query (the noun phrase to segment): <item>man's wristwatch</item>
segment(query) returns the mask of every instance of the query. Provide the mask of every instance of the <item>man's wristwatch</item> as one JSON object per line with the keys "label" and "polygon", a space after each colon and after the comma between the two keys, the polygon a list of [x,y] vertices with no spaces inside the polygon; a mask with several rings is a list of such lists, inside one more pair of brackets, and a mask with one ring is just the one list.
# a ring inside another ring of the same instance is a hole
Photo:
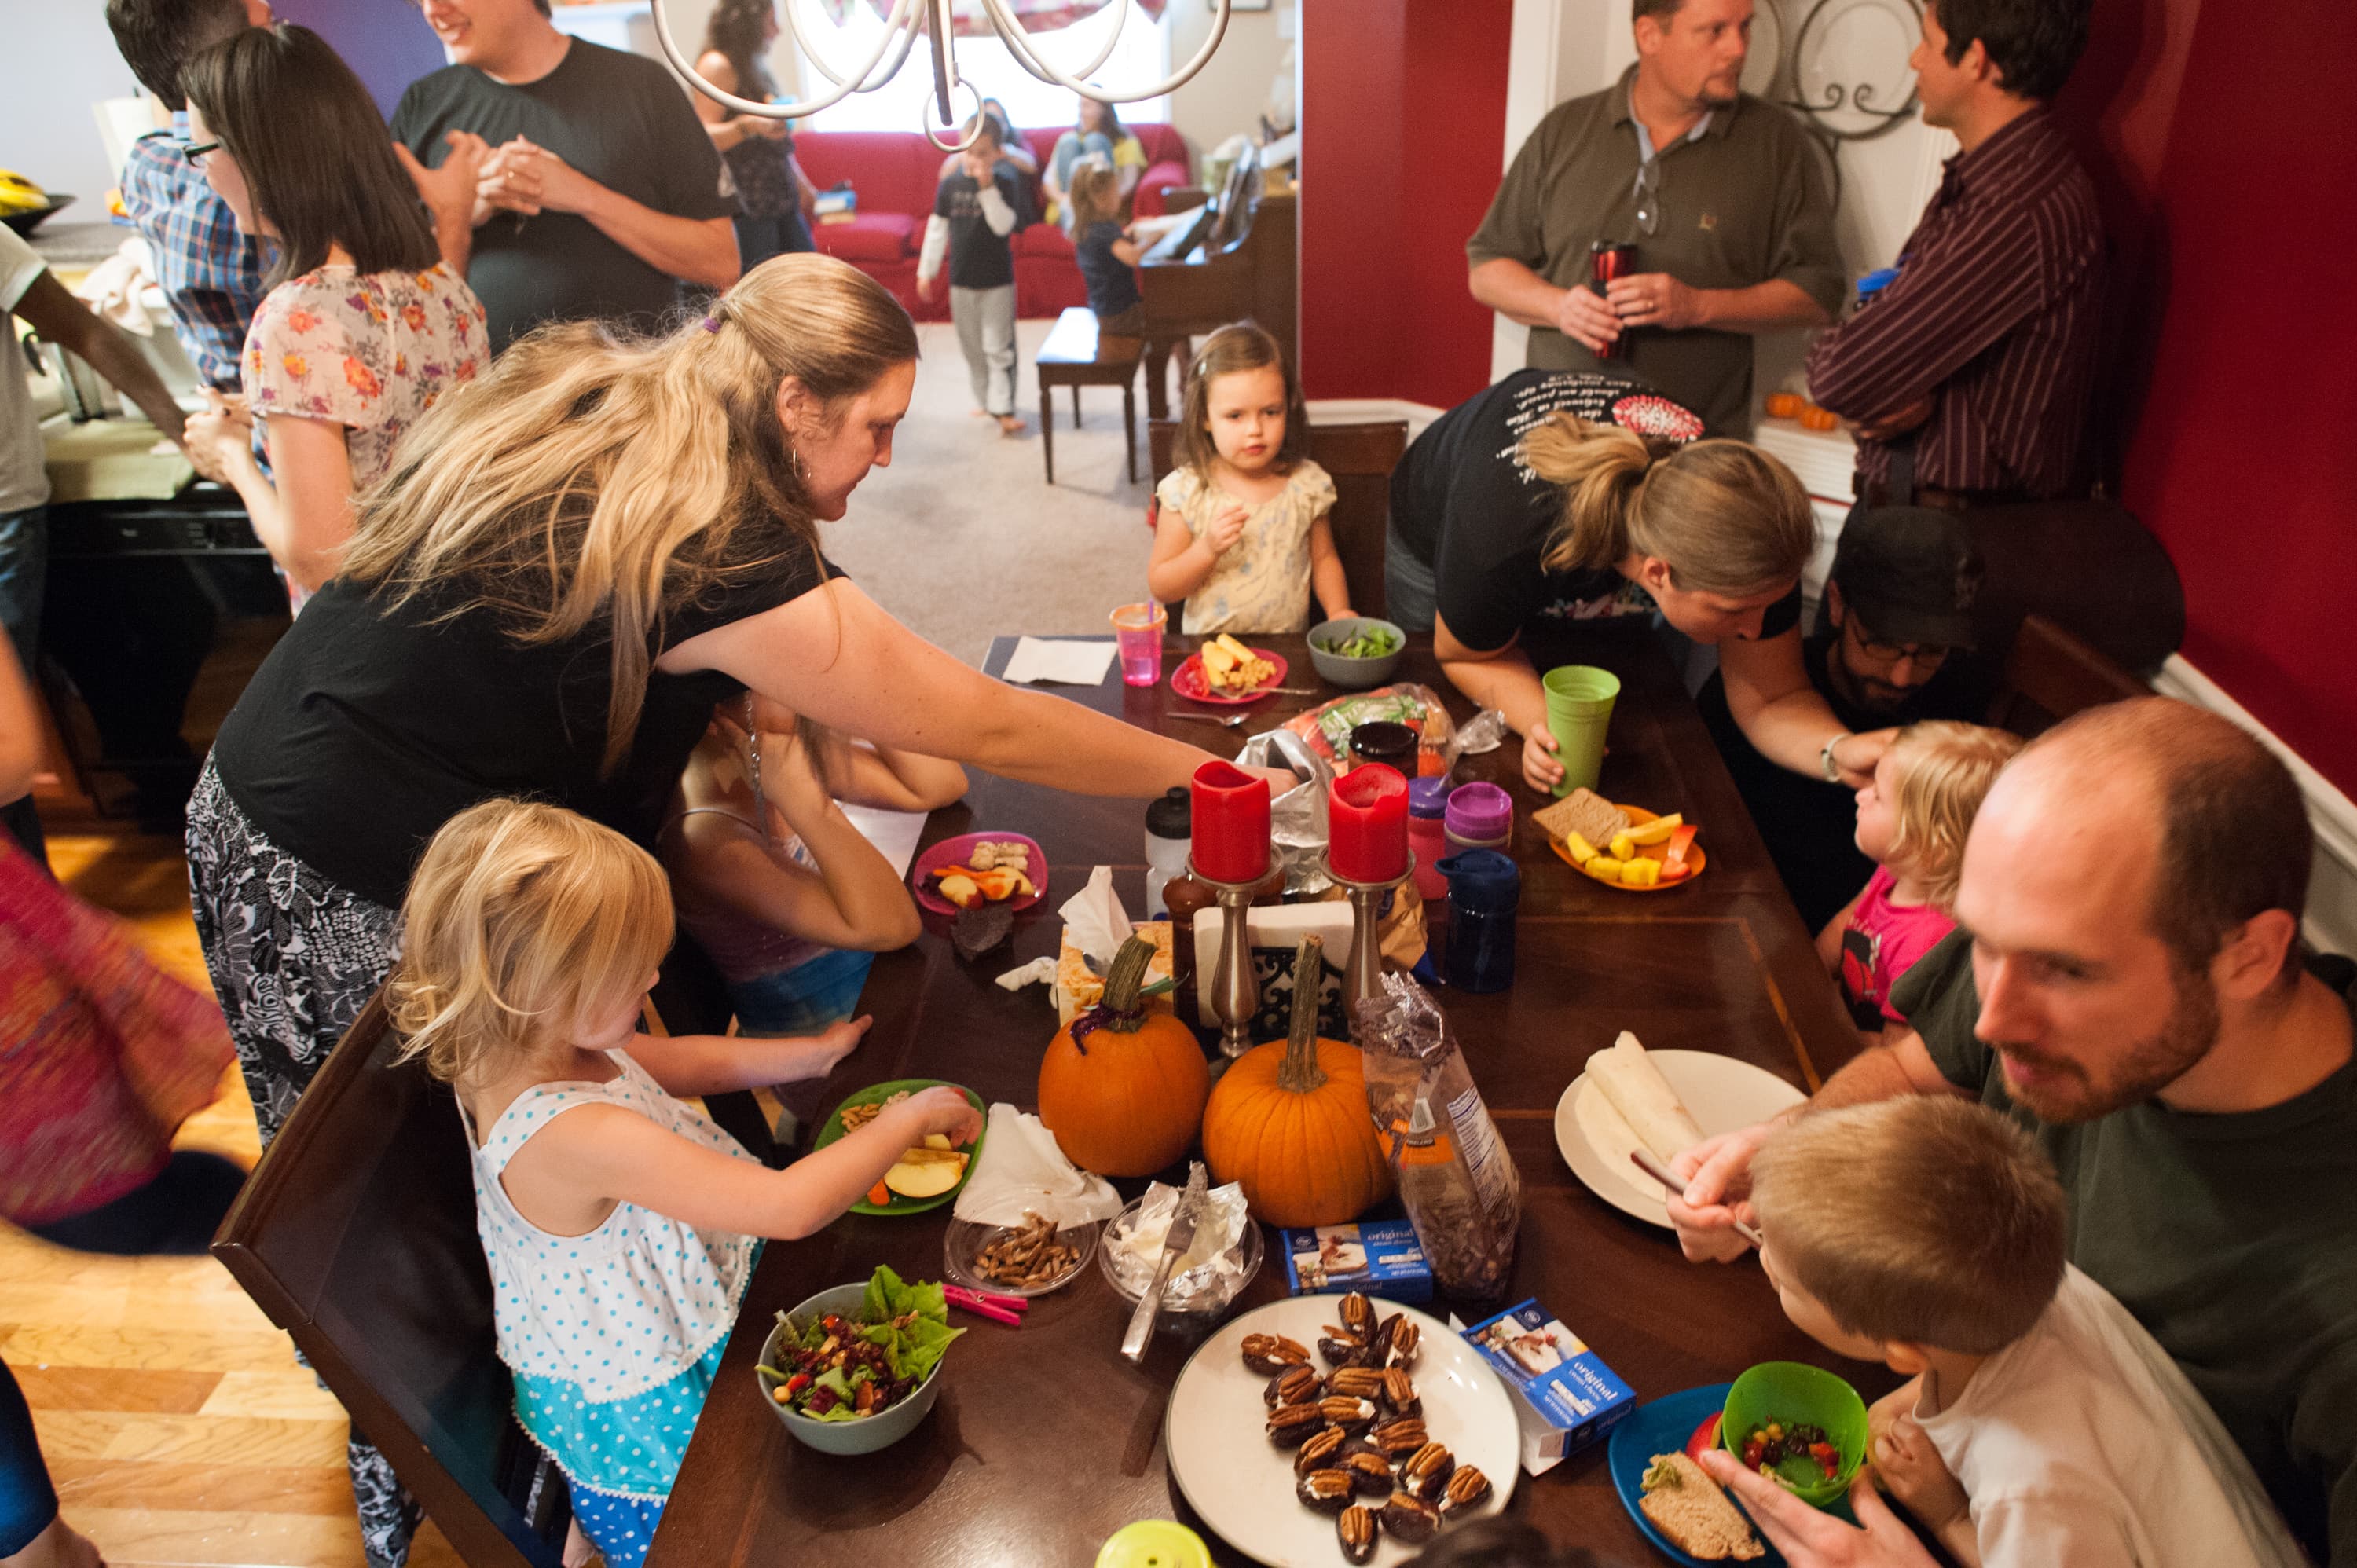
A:
{"label": "man's wristwatch", "polygon": [[1850,738],[1850,732],[1838,732],[1824,743],[1820,751],[1821,767],[1826,782],[1837,784],[1842,781],[1841,772],[1835,757],[1835,749],[1841,740]]}

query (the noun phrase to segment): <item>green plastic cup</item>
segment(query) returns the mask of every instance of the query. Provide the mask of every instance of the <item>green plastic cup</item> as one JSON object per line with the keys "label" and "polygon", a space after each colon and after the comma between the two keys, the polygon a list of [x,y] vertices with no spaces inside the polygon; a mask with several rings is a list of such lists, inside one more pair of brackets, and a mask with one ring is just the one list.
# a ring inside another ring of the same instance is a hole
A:
{"label": "green plastic cup", "polygon": [[1581,788],[1594,789],[1599,777],[1609,719],[1621,685],[1617,676],[1605,670],[1581,665],[1564,665],[1549,671],[1543,679],[1548,729],[1558,743],[1557,757],[1566,771],[1552,791],[1559,798]]}
{"label": "green plastic cup", "polygon": [[1820,1426],[1840,1455],[1840,1468],[1836,1477],[1802,1480],[1799,1475],[1815,1467],[1788,1459],[1785,1468],[1773,1472],[1789,1491],[1813,1507],[1824,1509],[1844,1498],[1865,1458],[1869,1439],[1867,1406],[1856,1390],[1840,1377],[1808,1364],[1771,1361],[1752,1367],[1732,1383],[1724,1409],[1719,1435],[1720,1445],[1740,1461],[1743,1444],[1757,1429],[1770,1422]]}

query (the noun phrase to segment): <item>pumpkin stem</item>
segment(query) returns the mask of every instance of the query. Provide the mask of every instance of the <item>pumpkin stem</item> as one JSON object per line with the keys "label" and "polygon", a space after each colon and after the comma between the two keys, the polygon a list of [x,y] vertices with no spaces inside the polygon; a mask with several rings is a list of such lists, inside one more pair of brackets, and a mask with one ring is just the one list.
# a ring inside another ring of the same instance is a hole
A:
{"label": "pumpkin stem", "polygon": [[1157,950],[1147,938],[1133,935],[1126,939],[1110,965],[1098,1009],[1103,1015],[1097,1026],[1117,1033],[1133,1033],[1142,1026],[1146,1015],[1139,998],[1147,969]]}
{"label": "pumpkin stem", "polygon": [[1313,934],[1305,936],[1297,948],[1294,971],[1294,998],[1285,1058],[1276,1077],[1279,1088],[1293,1093],[1312,1093],[1327,1082],[1329,1076],[1320,1064],[1317,1038],[1324,965],[1321,938]]}

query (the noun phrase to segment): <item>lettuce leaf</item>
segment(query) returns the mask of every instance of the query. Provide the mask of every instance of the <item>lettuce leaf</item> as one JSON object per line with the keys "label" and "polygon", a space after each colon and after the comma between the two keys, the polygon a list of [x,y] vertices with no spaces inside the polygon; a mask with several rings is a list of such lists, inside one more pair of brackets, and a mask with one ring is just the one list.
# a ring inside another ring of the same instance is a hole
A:
{"label": "lettuce leaf", "polygon": [[943,1286],[938,1282],[908,1284],[888,1266],[879,1265],[868,1282],[860,1314],[862,1337],[885,1348],[897,1378],[922,1380],[937,1366],[952,1342],[966,1330],[949,1326]]}
{"label": "lettuce leaf", "polygon": [[838,1396],[838,1402],[823,1412],[813,1412],[804,1404],[798,1404],[796,1412],[810,1419],[826,1422],[839,1422],[863,1419],[852,1407],[854,1390],[839,1369],[831,1369],[814,1380],[811,1389],[827,1388]]}

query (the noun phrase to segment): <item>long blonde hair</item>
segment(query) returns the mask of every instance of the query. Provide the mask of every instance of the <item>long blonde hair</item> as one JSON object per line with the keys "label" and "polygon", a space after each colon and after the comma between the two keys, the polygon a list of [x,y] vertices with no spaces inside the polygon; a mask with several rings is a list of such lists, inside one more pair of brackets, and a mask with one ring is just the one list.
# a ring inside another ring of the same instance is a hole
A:
{"label": "long blonde hair", "polygon": [[1816,526],[1806,491],[1786,465],[1747,443],[1724,439],[1696,441],[1664,454],[1634,431],[1556,412],[1527,433],[1520,442],[1519,460],[1542,478],[1565,488],[1563,517],[1543,550],[1543,565],[1551,572],[1612,567],[1631,552],[1665,561],[1678,587],[1739,596],[1797,579],[1816,548]]}
{"label": "long blonde hair", "polygon": [[435,1078],[463,1086],[480,1083],[575,1027],[636,997],[671,944],[674,924],[668,880],[654,857],[613,831],[556,806],[505,798],[485,800],[450,818],[430,842],[411,881],[404,906],[404,951],[387,987],[391,1023],[405,1037],[399,1060],[423,1056]]}
{"label": "long blonde hair", "polygon": [[483,608],[509,615],[523,642],[561,642],[604,618],[610,628],[611,690],[604,764],[609,771],[628,753],[667,615],[721,583],[772,570],[787,556],[818,550],[809,496],[776,408],[780,386],[788,375],[826,406],[866,389],[893,366],[917,358],[912,321],[887,290],[846,263],[817,253],[792,253],[759,265],[709,307],[710,314],[659,338],[625,338],[592,323],[544,327],[504,351],[486,378],[442,402],[407,435],[390,470],[363,498],[341,575],[382,585],[395,606],[430,586],[461,579],[464,601],[447,615]]}
{"label": "long blonde hair", "polygon": [[1921,721],[1901,729],[1889,746],[1894,783],[1890,806],[1895,828],[1888,860],[1902,864],[1935,908],[1951,911],[1960,881],[1964,844],[1978,810],[2000,771],[2024,746],[2022,738],[2008,732],[1954,721]]}

